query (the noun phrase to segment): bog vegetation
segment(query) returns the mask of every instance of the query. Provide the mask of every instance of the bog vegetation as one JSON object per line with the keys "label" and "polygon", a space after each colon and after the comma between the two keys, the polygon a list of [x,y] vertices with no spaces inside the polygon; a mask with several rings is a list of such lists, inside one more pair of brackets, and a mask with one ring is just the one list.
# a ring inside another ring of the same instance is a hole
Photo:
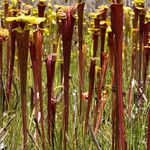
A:
{"label": "bog vegetation", "polygon": [[150,64],[150,9],[144,6],[144,0],[134,0],[131,7],[122,4],[121,0],[113,0],[110,5],[101,5],[93,12],[88,12],[85,8],[86,3],[79,1],[75,4],[71,6],[57,5],[51,5],[51,2],[40,0],[35,6],[34,2],[23,3],[19,0],[15,1],[4,0],[1,4],[0,17],[1,24],[0,29],[0,149],[16,150],[25,149],[62,150],[70,149],[74,150],[79,149],[86,150],[101,149],[106,150],[110,149],[115,150],[150,150]]}

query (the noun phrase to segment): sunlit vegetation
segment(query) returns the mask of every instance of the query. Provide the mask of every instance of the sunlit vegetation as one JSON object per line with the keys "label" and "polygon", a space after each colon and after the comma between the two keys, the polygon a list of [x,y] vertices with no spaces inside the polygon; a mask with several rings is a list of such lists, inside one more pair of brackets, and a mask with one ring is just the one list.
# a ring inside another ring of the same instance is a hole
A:
{"label": "sunlit vegetation", "polygon": [[78,1],[70,6],[66,0],[66,5],[52,5],[50,1],[23,2],[18,0],[4,0],[1,4],[0,17],[1,21],[0,28],[0,149],[16,150],[23,149],[23,150],[32,149],[46,150],[50,149],[54,150],[81,149],[85,150],[102,149],[106,150],[110,149],[115,150],[150,150],[150,8],[145,7],[145,0],[134,0],[130,7],[125,4],[120,0],[113,0],[106,5],[100,5],[93,12],[89,12],[87,7],[86,2]]}

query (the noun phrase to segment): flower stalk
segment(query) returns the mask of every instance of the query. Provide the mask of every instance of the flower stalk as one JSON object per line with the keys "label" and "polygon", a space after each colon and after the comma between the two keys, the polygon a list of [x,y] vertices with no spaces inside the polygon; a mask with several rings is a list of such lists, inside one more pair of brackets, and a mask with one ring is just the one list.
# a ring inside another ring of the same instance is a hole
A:
{"label": "flower stalk", "polygon": [[145,17],[145,13],[143,8],[140,13],[139,22],[139,57],[138,55],[139,59],[138,57],[139,61],[139,70],[138,81],[140,82],[141,81],[142,69],[142,64],[143,60],[142,62],[143,54],[143,44],[144,40],[143,42],[144,36],[144,29]]}
{"label": "flower stalk", "polygon": [[108,63],[108,56],[107,54],[103,52],[102,55],[103,53],[102,57],[103,61],[103,65],[101,71],[100,77],[98,83],[98,88],[97,101],[95,109],[95,113],[94,126],[94,134],[96,135],[100,125],[102,113],[104,109],[106,102],[107,101],[103,101],[101,100],[102,96],[102,89],[104,81],[106,74],[107,67]]}
{"label": "flower stalk", "polygon": [[64,64],[63,68],[64,80],[64,114],[63,118],[64,122],[64,149],[67,149],[67,137],[66,137],[68,132],[68,128],[69,110],[69,77],[70,64],[71,54],[71,48],[72,42],[73,30],[75,19],[73,15],[74,7],[66,7],[68,8],[64,8],[64,10],[60,10],[58,11],[58,15],[60,18],[62,22],[62,32],[63,50],[63,58]]}
{"label": "flower stalk", "polygon": [[27,65],[28,53],[29,37],[29,30],[25,30],[21,33],[20,33],[16,31],[16,37],[18,49],[18,57],[19,63],[20,75],[21,91],[21,104],[22,114],[23,130],[23,149],[26,150],[28,149],[27,142],[27,118],[26,114],[27,110],[27,105],[26,107],[27,103],[26,94],[27,94],[26,90],[27,78]]}
{"label": "flower stalk", "polygon": [[150,37],[149,33],[150,29],[150,22],[149,22],[145,24],[144,27],[144,45],[143,60],[143,87],[145,90],[146,83],[147,73],[149,60],[150,58],[150,43],[149,39]]}
{"label": "flower stalk", "polygon": [[[10,47],[9,45],[10,52],[9,50],[10,55],[8,56],[11,56],[7,58],[8,60],[8,72],[7,76],[6,91],[7,101],[9,102],[11,94],[11,89],[13,77],[14,63],[15,52],[16,46],[15,41],[16,43],[16,38],[15,31],[13,31],[18,25],[16,21],[14,21],[10,23],[10,35],[9,39],[10,37],[9,41],[10,45],[9,43]],[[14,14],[15,16],[15,11]]]}
{"label": "flower stalk", "polygon": [[[3,49],[2,42],[3,44],[1,37],[0,38],[0,104],[1,102],[0,107],[0,118],[2,118],[3,114],[2,116],[3,112],[3,87],[2,74],[2,65],[3,53]],[[2,127],[1,124],[0,127]]]}
{"label": "flower stalk", "polygon": [[123,103],[122,86],[122,46],[123,28],[123,5],[121,4],[112,4],[111,7],[111,12],[112,26],[112,30],[114,34],[115,38],[115,43],[114,56],[115,78],[116,96],[116,118],[119,124],[118,125],[116,130],[118,130],[115,132],[118,132],[118,137],[116,137],[116,143],[117,149],[120,149],[125,150],[125,144],[124,129],[123,112]]}
{"label": "flower stalk", "polygon": [[82,94],[84,91],[84,67],[85,60],[82,47],[83,47],[83,17],[84,5],[86,4],[82,3],[79,3],[77,7],[78,19],[78,29],[79,45],[78,49],[79,51],[79,80],[80,96],[80,114],[82,114],[83,107]]}
{"label": "flower stalk", "polygon": [[107,12],[108,8],[107,7],[105,8],[104,9],[102,5],[99,10],[98,10],[100,14],[101,17],[100,22],[100,36],[101,40],[100,53],[101,67],[103,66],[103,61],[102,63],[103,58],[102,60],[103,55],[102,57],[104,51],[105,45],[106,30],[107,26],[106,21]]}
{"label": "flower stalk", "polygon": [[56,102],[52,102],[53,96],[53,88],[54,80],[55,70],[56,54],[51,54],[53,55],[48,55],[47,59],[46,60],[47,77],[47,81],[48,95],[48,105],[47,109],[48,113],[48,132],[47,130],[48,137],[48,141],[51,146],[51,137],[52,139],[53,147],[54,149],[54,145],[53,141],[54,141],[53,137],[50,136],[55,133],[52,132],[54,127],[52,126],[54,126],[55,110],[54,105],[55,105],[54,103]]}
{"label": "flower stalk", "polygon": [[85,123],[85,135],[87,135],[87,133],[89,125],[89,119],[91,110],[92,100],[93,94],[94,84],[95,70],[96,58],[92,58],[90,63],[89,78],[89,86],[88,97],[88,101],[86,114]]}
{"label": "flower stalk", "polygon": [[148,128],[147,141],[147,150],[150,150],[150,108],[148,111]]}
{"label": "flower stalk", "polygon": [[36,56],[37,70],[37,82],[38,86],[39,98],[40,105],[41,121],[42,137],[42,142],[43,150],[45,150],[45,140],[44,125],[44,118],[43,105],[43,101],[42,86],[42,49],[43,35],[43,31],[41,29],[37,29],[39,30],[35,31],[34,35],[34,39],[36,52]]}

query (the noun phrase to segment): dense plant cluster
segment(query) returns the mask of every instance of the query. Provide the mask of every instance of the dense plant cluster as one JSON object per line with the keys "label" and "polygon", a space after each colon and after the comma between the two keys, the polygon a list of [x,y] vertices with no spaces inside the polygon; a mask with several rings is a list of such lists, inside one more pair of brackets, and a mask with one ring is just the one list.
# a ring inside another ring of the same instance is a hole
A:
{"label": "dense plant cluster", "polygon": [[11,1],[4,0],[0,14],[1,18],[0,39],[0,149],[41,149],[45,150],[50,149],[93,149],[132,150],[150,149],[150,111],[149,107],[150,103],[150,26],[150,9],[144,7],[144,0],[134,0],[131,7],[125,7],[120,0],[113,0],[111,6],[103,5],[99,6],[95,12],[85,13],[85,3],[79,1],[75,4],[71,6],[65,6],[51,5],[51,2],[47,2],[40,0],[36,6],[32,3],[24,3],[20,1]]}

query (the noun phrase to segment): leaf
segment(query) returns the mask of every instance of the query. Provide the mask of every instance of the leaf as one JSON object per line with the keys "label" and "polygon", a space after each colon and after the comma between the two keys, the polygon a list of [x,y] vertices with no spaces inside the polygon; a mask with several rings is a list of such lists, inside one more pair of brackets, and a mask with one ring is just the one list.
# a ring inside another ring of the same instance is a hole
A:
{"label": "leaf", "polygon": [[43,17],[40,17],[30,16],[20,15],[22,16],[12,17],[7,17],[6,20],[8,22],[16,21],[19,22],[28,22],[32,24],[40,24],[40,23],[45,21],[47,19]]}
{"label": "leaf", "polygon": [[26,30],[30,30],[31,28],[32,27],[28,25],[26,25],[23,30],[20,26],[18,27],[13,29],[13,31],[18,31],[16,32],[21,33]]}

